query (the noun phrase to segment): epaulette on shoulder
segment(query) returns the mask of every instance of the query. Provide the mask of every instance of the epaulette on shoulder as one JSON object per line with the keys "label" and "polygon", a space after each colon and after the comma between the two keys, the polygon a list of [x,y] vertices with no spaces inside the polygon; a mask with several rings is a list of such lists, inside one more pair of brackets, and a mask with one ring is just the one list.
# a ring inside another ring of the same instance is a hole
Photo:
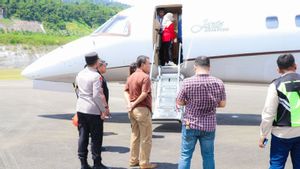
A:
{"label": "epaulette on shoulder", "polygon": [[75,90],[76,88],[77,90],[78,86],[75,82],[72,83]]}

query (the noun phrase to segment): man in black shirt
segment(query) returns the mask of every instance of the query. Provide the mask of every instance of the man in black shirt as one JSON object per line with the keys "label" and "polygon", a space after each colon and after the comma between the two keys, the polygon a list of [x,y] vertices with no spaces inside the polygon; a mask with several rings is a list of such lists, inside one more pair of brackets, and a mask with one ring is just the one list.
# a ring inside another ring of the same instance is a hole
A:
{"label": "man in black shirt", "polygon": [[103,90],[107,104],[108,104],[109,96],[109,92],[106,79],[104,78],[103,74],[107,73],[106,72],[107,63],[103,60],[102,61],[101,59],[100,64],[98,68],[98,72],[102,77],[103,80],[102,83]]}
{"label": "man in black shirt", "polygon": [[[97,70],[99,71],[97,72],[101,75],[102,79],[102,84],[103,92],[108,106],[109,96],[109,90],[107,84],[107,82],[103,75],[105,72],[106,74],[106,70],[107,64],[104,60],[100,60],[100,63]],[[106,149],[101,143],[102,147],[101,145],[101,151],[107,151],[107,147]],[[102,130],[104,127],[102,122],[102,124]]]}

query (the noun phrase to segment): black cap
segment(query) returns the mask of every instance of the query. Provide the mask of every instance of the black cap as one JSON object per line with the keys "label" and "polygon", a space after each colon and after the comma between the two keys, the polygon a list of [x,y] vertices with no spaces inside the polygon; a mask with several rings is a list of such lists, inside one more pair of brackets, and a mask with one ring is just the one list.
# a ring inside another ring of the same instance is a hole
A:
{"label": "black cap", "polygon": [[96,63],[99,58],[97,53],[95,52],[91,52],[93,53],[90,53],[86,55],[85,56],[85,60],[87,65],[92,65]]}

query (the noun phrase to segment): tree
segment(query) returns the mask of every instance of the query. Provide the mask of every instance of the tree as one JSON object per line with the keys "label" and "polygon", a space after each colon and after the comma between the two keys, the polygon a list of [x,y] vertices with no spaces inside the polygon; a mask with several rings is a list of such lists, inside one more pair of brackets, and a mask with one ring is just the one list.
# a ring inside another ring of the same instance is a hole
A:
{"label": "tree", "polygon": [[[10,18],[13,17],[19,18],[24,20],[45,22],[45,26],[46,25],[55,30],[60,29],[66,29],[66,22],[78,22],[87,25],[92,28],[97,27],[102,24],[108,19],[119,11],[125,8],[127,6],[120,6],[120,4],[116,4],[112,3],[107,6],[107,0],[68,0],[69,3],[63,3],[67,0],[0,0],[0,6],[4,6],[6,13],[6,17]],[[93,3],[97,3],[96,5]]]}

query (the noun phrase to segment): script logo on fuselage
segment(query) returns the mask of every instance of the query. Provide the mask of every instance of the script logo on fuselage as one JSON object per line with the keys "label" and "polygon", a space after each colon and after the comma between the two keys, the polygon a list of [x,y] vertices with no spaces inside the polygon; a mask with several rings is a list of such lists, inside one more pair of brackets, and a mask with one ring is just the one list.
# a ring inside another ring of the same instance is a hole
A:
{"label": "script logo on fuselage", "polygon": [[224,21],[220,20],[214,21],[209,21],[208,19],[204,19],[202,24],[193,25],[191,28],[191,30],[193,33],[206,32],[222,32],[229,31],[229,28],[224,26]]}

